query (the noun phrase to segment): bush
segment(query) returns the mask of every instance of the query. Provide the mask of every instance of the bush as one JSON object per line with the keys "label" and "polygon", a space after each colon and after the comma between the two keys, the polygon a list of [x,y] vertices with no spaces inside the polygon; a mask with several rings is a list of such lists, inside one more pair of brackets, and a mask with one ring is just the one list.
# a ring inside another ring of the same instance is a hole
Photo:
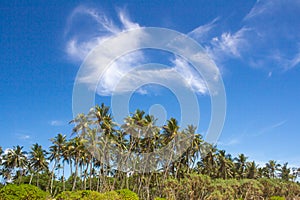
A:
{"label": "bush", "polygon": [[137,194],[127,189],[123,189],[121,190],[117,190],[116,192],[118,193],[122,200],[139,200],[139,198]]}
{"label": "bush", "polygon": [[269,198],[271,199],[269,200],[285,200],[285,198],[283,197],[277,196],[273,196]]}
{"label": "bush", "polygon": [[50,195],[37,187],[32,185],[22,184],[20,185],[11,184],[4,186],[0,191],[0,200],[41,200],[50,199]]}
{"label": "bush", "polygon": [[245,199],[260,199],[260,198],[263,194],[262,189],[263,191],[263,187],[264,188],[262,184],[256,180],[250,179],[244,179],[240,180],[240,193],[242,198]]}
{"label": "bush", "polygon": [[153,199],[155,200],[166,200],[166,198],[157,197],[155,198]]}
{"label": "bush", "polygon": [[56,197],[57,200],[122,200],[122,199],[118,194],[117,192],[113,191],[104,193],[100,193],[95,191],[85,190],[82,190],[74,192],[68,191],[63,192]]}
{"label": "bush", "polygon": [[91,191],[85,190],[87,191],[65,191],[59,194],[56,198],[59,200],[75,200],[83,198],[87,196],[89,196],[90,192]]}

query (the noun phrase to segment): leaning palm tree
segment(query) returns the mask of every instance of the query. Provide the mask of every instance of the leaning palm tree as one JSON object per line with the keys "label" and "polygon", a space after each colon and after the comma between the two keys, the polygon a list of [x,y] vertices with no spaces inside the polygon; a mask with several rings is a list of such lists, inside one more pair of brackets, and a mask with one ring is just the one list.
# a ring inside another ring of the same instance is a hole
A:
{"label": "leaning palm tree", "polygon": [[31,150],[29,154],[31,166],[37,176],[37,179],[36,186],[40,187],[39,186],[39,176],[40,172],[42,172],[48,170],[48,163],[46,159],[46,154],[48,153],[44,150],[43,150],[42,146],[37,143],[35,143],[31,148]]}

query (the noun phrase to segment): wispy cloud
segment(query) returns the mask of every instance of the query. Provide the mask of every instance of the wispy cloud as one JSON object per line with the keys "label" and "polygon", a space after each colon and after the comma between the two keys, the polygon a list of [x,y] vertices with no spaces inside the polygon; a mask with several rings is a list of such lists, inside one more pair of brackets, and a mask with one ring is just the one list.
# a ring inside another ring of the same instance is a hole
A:
{"label": "wispy cloud", "polygon": [[17,139],[22,140],[27,140],[31,138],[30,135],[26,134],[16,134],[17,138]]}
{"label": "wispy cloud", "polygon": [[267,126],[258,131],[258,134],[257,132],[256,136],[259,135],[260,135],[270,132],[275,129],[284,125],[287,121],[288,120],[284,120],[279,122],[278,122],[274,124]]}
{"label": "wispy cloud", "polygon": [[266,0],[257,2],[250,11],[240,22],[240,28],[233,31],[227,29],[223,30],[225,19],[219,18],[212,21],[205,25],[203,25],[192,31],[189,35],[204,45],[213,59],[221,66],[227,59],[236,58],[241,60],[248,66],[256,68],[262,68],[271,71],[277,70],[282,71],[292,69],[300,64],[300,52],[299,48],[300,40],[299,30],[300,24],[300,20],[294,20],[300,17],[298,10],[300,9],[300,5],[299,1],[295,1],[289,0],[284,2],[281,0]]}
{"label": "wispy cloud", "polygon": [[271,8],[274,4],[274,0],[270,1],[269,0],[265,1],[257,0],[256,4],[253,7],[250,11],[244,18],[244,20],[249,20],[253,18],[261,15],[267,13],[265,12],[270,12],[270,6]]}
{"label": "wispy cloud", "polygon": [[219,141],[218,140],[217,145],[224,146],[232,146],[240,143],[240,140],[237,138],[233,138],[231,139],[230,139],[226,141]]}
{"label": "wispy cloud", "polygon": [[215,18],[210,22],[206,24],[200,26],[196,28],[192,31],[188,33],[188,37],[189,36],[197,40],[198,41],[202,42],[206,42],[208,36],[212,29],[216,27],[217,25],[217,23],[220,18]]}
{"label": "wispy cloud", "polygon": [[48,123],[52,126],[62,126],[66,124],[64,121],[58,120],[52,120]]}
{"label": "wispy cloud", "polygon": [[220,37],[214,37],[211,41],[212,47],[208,49],[212,56],[213,54],[214,59],[216,60],[219,58],[226,56],[241,57],[241,51],[245,49],[248,44],[248,42],[245,36],[247,32],[251,30],[248,28],[243,27],[241,29],[234,33],[227,32],[223,33]]}
{"label": "wispy cloud", "polygon": [[[150,62],[145,54],[141,49],[145,33],[140,29],[131,34],[126,40],[122,39],[116,38],[116,45],[110,48],[108,52],[103,53],[101,57],[95,56],[89,58],[89,66],[84,69],[82,76],[78,77],[79,82],[88,85],[91,90],[96,90],[99,95],[108,96],[114,93],[122,93],[131,91],[135,91],[141,94],[148,94],[147,87],[137,88],[138,84],[158,82],[164,80],[169,84],[175,84],[179,82],[173,79],[176,72],[181,78],[183,85],[197,93],[204,94],[208,93],[207,84],[188,62],[178,57],[170,57],[169,60],[173,65],[168,68],[149,68],[145,69],[138,67]],[[92,49],[96,47],[107,39],[118,34],[128,30],[141,28],[139,24],[132,21],[123,9],[119,9],[117,12],[119,22],[113,21],[103,13],[86,7],[80,6],[73,11],[68,20],[66,31],[66,35],[72,35],[67,42],[66,47],[67,54],[71,57],[82,61]],[[81,18],[84,16],[94,19],[95,25],[99,29],[82,34],[78,33],[79,29],[74,29],[74,23],[77,18]],[[116,59],[111,56],[116,52],[122,52],[123,48],[136,50],[120,57]],[[212,21],[210,25],[195,30],[195,36],[208,31],[215,21]],[[113,59],[109,67],[105,68],[100,64]],[[210,73],[211,77],[220,73],[213,70]],[[195,55],[195,59],[202,59],[200,55]],[[205,70],[209,73],[209,68]]]}

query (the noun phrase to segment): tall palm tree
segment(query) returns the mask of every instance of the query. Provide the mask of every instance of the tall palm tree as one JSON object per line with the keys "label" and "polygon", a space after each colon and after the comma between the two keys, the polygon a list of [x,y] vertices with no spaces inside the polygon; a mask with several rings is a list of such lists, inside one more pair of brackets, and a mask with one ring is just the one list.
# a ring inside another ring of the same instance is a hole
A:
{"label": "tall palm tree", "polygon": [[230,160],[226,154],[225,150],[219,150],[217,154],[217,159],[219,170],[218,168],[219,176],[219,177],[224,179],[231,178],[232,178],[233,174],[232,170],[233,166],[233,164],[231,160]]}
{"label": "tall palm tree", "polygon": [[82,157],[83,152],[84,154],[84,142],[81,138],[77,137],[70,139],[70,145],[72,146],[72,150],[71,155],[72,155],[74,160],[75,172],[73,178],[72,191],[74,191],[75,190],[78,176],[78,172],[79,168],[80,160]]}
{"label": "tall palm tree", "polygon": [[286,181],[290,180],[291,177],[290,172],[291,174],[291,170],[288,166],[287,167],[288,163],[284,163],[282,167],[279,169],[280,173],[280,177],[281,179]]}
{"label": "tall palm tree", "polygon": [[245,175],[246,164],[246,160],[249,158],[247,157],[243,154],[239,154],[238,157],[237,156],[234,160],[236,161],[236,170],[239,177],[240,178],[242,179],[245,178],[246,174]]}
{"label": "tall palm tree", "polygon": [[[170,118],[167,122],[167,124],[162,127],[163,131],[163,133],[162,138],[163,136],[162,145],[164,145],[165,146],[170,144],[170,149],[169,147],[170,152],[167,152],[166,163],[165,167],[164,178],[167,178],[169,172],[170,166],[171,163],[174,158],[174,154],[176,151],[176,136],[178,135],[179,131],[178,121],[174,118]],[[172,173],[174,174],[174,170]],[[170,158],[167,158],[168,157]]]}
{"label": "tall palm tree", "polygon": [[36,186],[40,187],[39,186],[39,178],[40,172],[42,172],[48,170],[48,163],[46,159],[46,154],[48,153],[44,150],[43,150],[42,146],[37,143],[35,143],[31,148],[31,150],[29,154],[31,166],[32,168],[35,172],[36,175],[37,173],[37,179]]}
{"label": "tall palm tree", "polygon": [[[53,189],[54,171],[57,167],[58,164],[60,164],[61,157],[63,156],[63,150],[66,144],[66,136],[59,133],[55,138],[51,138],[50,140],[53,144],[53,145],[49,147],[50,154],[49,158],[50,162],[54,161],[53,167],[51,171],[50,188],[50,193],[52,194]],[[62,180],[63,182],[65,181],[63,180]],[[64,178],[64,175],[63,176]]]}
{"label": "tall palm tree", "polygon": [[202,135],[194,133],[196,132],[196,127],[189,125],[186,130],[188,133],[189,134],[193,136],[192,143],[189,150],[191,159],[191,167],[193,168],[195,164],[196,160],[198,160],[199,159],[201,155],[201,151],[202,147],[204,141]]}
{"label": "tall palm tree", "polygon": [[276,174],[279,169],[280,165],[281,164],[279,164],[274,160],[270,160],[267,164],[266,162],[266,167],[268,171],[269,175],[269,177],[274,178],[276,177]]}
{"label": "tall palm tree", "polygon": [[246,165],[246,175],[247,173],[246,177],[250,179],[255,179],[257,177],[258,173],[258,165],[256,165],[255,161],[251,161],[253,162],[247,162]]}
{"label": "tall palm tree", "polygon": [[202,152],[202,158],[200,164],[201,167],[203,171],[201,172],[211,177],[217,177],[217,170],[218,162],[217,164],[216,154],[217,150],[216,146],[206,143],[205,142]]}

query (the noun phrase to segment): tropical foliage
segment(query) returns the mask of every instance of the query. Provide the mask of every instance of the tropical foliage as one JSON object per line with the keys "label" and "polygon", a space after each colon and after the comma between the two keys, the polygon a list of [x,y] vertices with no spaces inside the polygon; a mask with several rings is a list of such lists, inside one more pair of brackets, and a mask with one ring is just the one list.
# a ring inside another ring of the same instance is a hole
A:
{"label": "tropical foliage", "polygon": [[105,198],[105,193],[115,191],[111,193],[117,199],[160,199],[241,199],[300,198],[300,185],[296,181],[300,172],[300,168],[290,168],[287,163],[281,164],[272,159],[263,166],[259,166],[253,161],[249,161],[247,156],[241,153],[235,158],[224,150],[220,150],[215,146],[204,141],[202,135],[196,133],[196,128],[192,125],[183,128],[179,127],[177,120],[173,118],[169,119],[164,126],[156,126],[156,120],[154,116],[148,115],[143,111],[137,110],[132,114],[124,119],[124,125],[115,123],[108,107],[103,104],[94,106],[87,114],[80,114],[70,122],[75,126],[68,136],[60,133],[50,139],[52,144],[47,150],[37,143],[32,145],[27,153],[22,146],[17,145],[5,151],[0,147],[0,175],[5,186],[2,190],[24,184],[34,185],[47,192],[58,199],[69,199],[84,198],[93,199],[89,196]]}

